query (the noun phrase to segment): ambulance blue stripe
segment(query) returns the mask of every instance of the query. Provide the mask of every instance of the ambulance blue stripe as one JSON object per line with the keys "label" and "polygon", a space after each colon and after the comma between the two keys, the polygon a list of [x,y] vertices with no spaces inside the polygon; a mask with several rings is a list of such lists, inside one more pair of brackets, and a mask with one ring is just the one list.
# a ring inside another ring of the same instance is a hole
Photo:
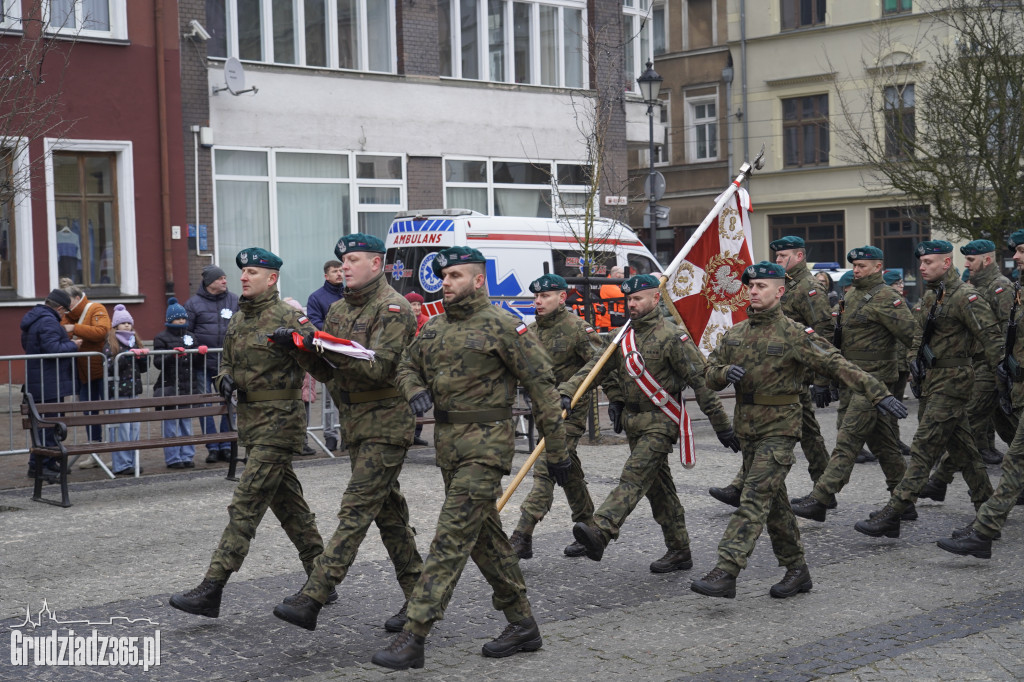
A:
{"label": "ambulance blue stripe", "polygon": [[400,221],[393,223],[389,230],[389,234],[393,234],[411,232],[454,232],[454,221],[442,219],[432,219],[418,226],[411,220]]}

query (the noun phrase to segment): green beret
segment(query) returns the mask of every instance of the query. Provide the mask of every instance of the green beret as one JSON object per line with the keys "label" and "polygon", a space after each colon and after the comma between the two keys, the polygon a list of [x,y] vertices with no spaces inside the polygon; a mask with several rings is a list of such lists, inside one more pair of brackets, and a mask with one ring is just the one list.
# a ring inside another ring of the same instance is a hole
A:
{"label": "green beret", "polygon": [[847,255],[848,262],[852,263],[856,260],[881,260],[884,258],[883,251],[875,246],[866,245],[861,247],[855,248],[849,251]]}
{"label": "green beret", "polygon": [[265,249],[257,247],[251,247],[241,250],[236,256],[236,263],[239,269],[247,267],[256,267],[274,270],[280,270],[284,262],[275,254]]}
{"label": "green beret", "polygon": [[362,233],[354,233],[352,234],[344,235],[338,242],[335,248],[335,254],[340,261],[346,253],[355,252],[365,252],[385,254],[385,243],[375,236]]}
{"label": "green beret", "polygon": [[974,240],[965,245],[960,247],[960,252],[964,255],[980,255],[996,251],[996,246],[993,241],[985,239],[977,239],[979,240]]}
{"label": "green beret", "polygon": [[787,236],[770,242],[769,247],[772,251],[788,250],[790,249],[805,248],[805,243],[802,238],[794,236]]}
{"label": "green beret", "polygon": [[1008,242],[1009,246],[1014,247],[1024,243],[1024,229],[1014,231],[1009,237]]}
{"label": "green beret", "polygon": [[902,276],[898,272],[894,271],[885,271],[883,274],[883,280],[885,284],[890,285],[894,284],[903,280]]}
{"label": "green beret", "polygon": [[478,250],[463,246],[457,246],[441,250],[433,260],[431,264],[434,273],[438,278],[442,278],[442,273],[445,268],[455,265],[460,265],[474,263],[486,264],[486,259]]}
{"label": "green beret", "polygon": [[564,291],[568,290],[568,285],[564,278],[556,274],[546,274],[530,283],[529,290],[533,293],[537,293],[551,291]]}
{"label": "green beret", "polygon": [[[784,268],[780,265],[766,261],[762,261],[758,263],[748,266],[744,271],[741,278],[743,284],[748,284],[750,280],[757,279],[785,279],[786,274]],[[782,247],[785,248],[793,248],[791,247]]]}
{"label": "green beret", "polygon": [[943,240],[932,240],[919,243],[915,250],[915,255],[919,260],[923,255],[940,254],[951,254],[953,248],[950,242]]}
{"label": "green beret", "polygon": [[854,274],[852,270],[846,272],[842,275],[838,281],[838,287],[845,287],[852,286],[854,281]]}
{"label": "green beret", "polygon": [[650,289],[657,289],[660,285],[660,280],[652,275],[648,274],[642,274],[630,277],[621,283],[620,288],[622,292],[627,295]]}

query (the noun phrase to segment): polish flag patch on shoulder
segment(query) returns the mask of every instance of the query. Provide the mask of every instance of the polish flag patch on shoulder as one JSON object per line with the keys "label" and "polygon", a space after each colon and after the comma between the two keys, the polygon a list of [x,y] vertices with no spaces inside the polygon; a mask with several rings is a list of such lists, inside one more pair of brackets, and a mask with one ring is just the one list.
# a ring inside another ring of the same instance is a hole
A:
{"label": "polish flag patch on shoulder", "polygon": [[978,294],[971,294],[969,295],[968,296],[968,300],[969,302],[973,302],[978,298]]}
{"label": "polish flag patch on shoulder", "polygon": [[808,296],[811,297],[815,296],[818,292],[818,290],[813,288],[808,292]]}
{"label": "polish flag patch on shoulder", "polygon": [[591,333],[595,333],[596,330],[592,327],[588,326],[585,328],[586,333],[590,334]]}
{"label": "polish flag patch on shoulder", "polygon": [[402,312],[401,311],[401,306],[397,304],[389,304],[388,307],[388,311],[394,313]]}
{"label": "polish flag patch on shoulder", "polygon": [[300,324],[307,324],[309,321],[308,317],[304,315],[299,318],[298,318],[297,322]]}
{"label": "polish flag patch on shoulder", "polygon": [[689,335],[685,334],[684,334],[679,337],[681,342],[685,342],[689,340]]}
{"label": "polish flag patch on shoulder", "polygon": [[525,334],[528,328],[526,324],[524,323],[520,323],[515,329],[516,332],[520,335]]}
{"label": "polish flag patch on shoulder", "polygon": [[804,330],[805,333],[809,335],[814,334],[815,330],[811,327],[806,327]]}
{"label": "polish flag patch on shoulder", "polygon": [[831,316],[834,317],[834,318],[839,316],[839,315],[838,311],[832,311]]}
{"label": "polish flag patch on shoulder", "polygon": [[996,294],[999,294],[1005,291],[1005,288],[1000,286],[1001,287],[997,287],[997,288],[995,291]]}
{"label": "polish flag patch on shoulder", "polygon": [[898,307],[903,304],[903,300],[899,298],[898,298],[897,299],[893,301],[893,307]]}

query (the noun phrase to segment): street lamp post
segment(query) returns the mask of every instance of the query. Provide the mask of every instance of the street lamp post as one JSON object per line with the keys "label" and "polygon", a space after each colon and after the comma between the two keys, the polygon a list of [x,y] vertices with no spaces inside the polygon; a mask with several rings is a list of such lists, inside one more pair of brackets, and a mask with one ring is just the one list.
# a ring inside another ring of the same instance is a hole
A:
{"label": "street lamp post", "polygon": [[648,210],[650,229],[650,247],[653,254],[657,257],[657,235],[658,221],[655,211],[655,186],[653,120],[654,105],[658,102],[659,93],[663,79],[653,68],[653,64],[649,59],[646,63],[646,69],[637,80],[642,97],[648,105],[647,113],[649,120],[649,151]]}

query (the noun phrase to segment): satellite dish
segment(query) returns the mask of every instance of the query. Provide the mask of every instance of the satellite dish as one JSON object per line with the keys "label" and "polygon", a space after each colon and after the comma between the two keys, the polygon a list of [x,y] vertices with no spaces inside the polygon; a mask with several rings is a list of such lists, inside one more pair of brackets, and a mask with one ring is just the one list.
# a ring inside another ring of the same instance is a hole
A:
{"label": "satellite dish", "polygon": [[245,88],[245,74],[243,66],[239,59],[235,57],[230,57],[226,60],[224,68],[225,87],[214,87],[212,94],[216,95],[220,92],[225,90],[236,96],[246,92],[252,92],[256,95],[258,88],[254,86],[248,89]]}

